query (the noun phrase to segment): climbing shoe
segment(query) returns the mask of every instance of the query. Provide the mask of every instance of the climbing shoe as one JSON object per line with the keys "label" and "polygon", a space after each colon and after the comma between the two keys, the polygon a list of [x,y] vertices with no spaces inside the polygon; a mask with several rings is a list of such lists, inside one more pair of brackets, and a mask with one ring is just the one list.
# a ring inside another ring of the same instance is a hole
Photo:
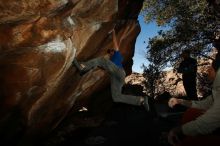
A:
{"label": "climbing shoe", "polygon": [[74,58],[73,62],[72,63],[79,71],[82,70],[80,65],[76,59]]}
{"label": "climbing shoe", "polygon": [[81,75],[79,76],[82,76],[88,72],[90,70],[82,69],[81,69],[79,74]]}
{"label": "climbing shoe", "polygon": [[75,58],[72,63],[79,71],[80,76],[82,76],[88,72],[90,70],[86,70],[85,67],[83,69],[82,67]]}

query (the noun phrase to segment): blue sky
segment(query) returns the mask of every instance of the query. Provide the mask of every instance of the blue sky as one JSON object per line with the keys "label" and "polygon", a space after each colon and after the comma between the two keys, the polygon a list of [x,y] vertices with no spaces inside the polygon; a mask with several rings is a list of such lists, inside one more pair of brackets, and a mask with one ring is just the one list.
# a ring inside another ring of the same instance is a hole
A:
{"label": "blue sky", "polygon": [[[132,70],[134,72],[142,73],[143,71],[144,70],[140,67],[144,64],[147,66],[149,63],[145,57],[145,55],[147,51],[146,46],[147,48],[149,38],[150,38],[156,35],[158,31],[164,28],[165,27],[158,27],[155,22],[148,23],[148,24],[144,22],[144,19],[142,15],[141,16],[140,14],[138,19],[141,27],[141,31],[138,37],[137,38],[135,46],[135,51],[133,59],[133,63]],[[144,42],[145,40],[145,44]]]}

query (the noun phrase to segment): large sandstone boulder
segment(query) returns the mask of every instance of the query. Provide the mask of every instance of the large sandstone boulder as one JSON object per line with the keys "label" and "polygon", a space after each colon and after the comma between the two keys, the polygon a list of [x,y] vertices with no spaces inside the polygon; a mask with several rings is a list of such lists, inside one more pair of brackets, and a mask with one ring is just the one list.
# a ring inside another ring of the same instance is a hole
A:
{"label": "large sandstone boulder", "polygon": [[[8,142],[17,135],[25,139],[29,134],[32,137],[46,134],[54,129],[68,113],[72,107],[77,106],[75,101],[86,100],[92,93],[96,92],[109,83],[106,72],[96,68],[81,78],[78,72],[71,64],[75,57],[80,61],[86,61],[95,57],[105,55],[108,48],[112,47],[112,40],[108,33],[116,22],[120,22],[117,26],[117,31],[119,38],[125,27],[130,27],[127,37],[122,41],[121,51],[124,56],[124,64],[126,67],[127,73],[131,73],[132,58],[134,51],[134,46],[137,35],[139,34],[140,28],[137,17],[142,6],[143,0],[133,1],[135,0],[89,0],[50,0],[33,0],[29,1],[23,0],[9,0],[5,1],[1,0],[0,5],[1,9],[0,14],[0,65],[1,69],[0,76],[0,111],[1,115],[0,120],[0,128],[1,140]],[[126,21],[131,18],[133,21]]]}

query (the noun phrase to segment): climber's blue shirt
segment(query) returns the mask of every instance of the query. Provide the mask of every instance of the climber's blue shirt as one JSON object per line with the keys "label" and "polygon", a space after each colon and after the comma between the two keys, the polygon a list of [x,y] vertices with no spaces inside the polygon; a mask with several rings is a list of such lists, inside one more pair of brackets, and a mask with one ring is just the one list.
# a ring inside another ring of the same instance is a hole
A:
{"label": "climber's blue shirt", "polygon": [[123,68],[122,62],[123,60],[123,58],[120,52],[119,51],[115,51],[113,55],[110,59],[114,64],[120,68]]}

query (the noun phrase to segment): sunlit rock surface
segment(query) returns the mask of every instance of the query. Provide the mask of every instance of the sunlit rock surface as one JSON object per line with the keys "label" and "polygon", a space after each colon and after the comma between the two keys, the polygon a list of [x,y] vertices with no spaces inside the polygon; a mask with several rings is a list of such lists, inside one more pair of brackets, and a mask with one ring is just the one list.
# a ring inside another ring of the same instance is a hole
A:
{"label": "sunlit rock surface", "polygon": [[134,46],[136,38],[140,31],[140,27],[137,18],[139,12],[142,6],[142,0],[135,1],[131,0],[92,0],[88,2],[87,0],[33,0],[29,1],[23,0],[8,0],[6,1],[0,0],[0,10],[0,66],[1,70],[0,75],[0,110],[1,114],[0,121],[0,133],[4,141],[8,142],[15,136],[19,139],[26,139],[28,134],[30,138],[44,135],[53,130],[58,125],[71,109],[77,106],[75,101],[86,101],[92,93],[99,91],[103,86],[107,86],[109,82],[107,73],[97,68],[80,78],[78,71],[70,64],[75,57],[80,61],[85,61],[106,54],[106,50],[112,46],[112,40],[108,33],[117,21],[117,31],[119,38],[125,28],[129,26],[129,31],[126,38],[122,41],[121,50],[124,57],[124,65],[128,74],[131,72],[132,58],[134,51]]}

